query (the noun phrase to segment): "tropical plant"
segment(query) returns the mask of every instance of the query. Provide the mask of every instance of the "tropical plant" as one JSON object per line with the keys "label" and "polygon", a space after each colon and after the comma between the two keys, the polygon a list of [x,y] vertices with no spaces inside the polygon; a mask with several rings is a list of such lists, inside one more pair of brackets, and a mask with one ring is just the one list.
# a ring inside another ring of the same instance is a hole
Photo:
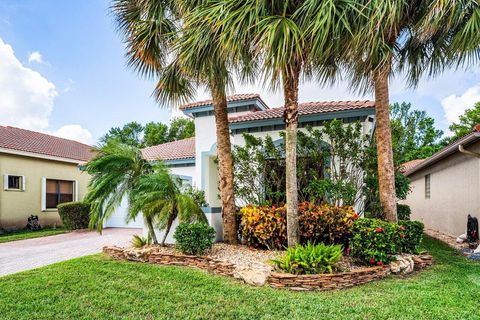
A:
{"label": "tropical plant", "polygon": [[321,243],[315,245],[311,243],[307,243],[305,246],[299,245],[287,249],[286,253],[276,259],[272,260],[272,263],[280,270],[293,274],[315,274],[332,273],[336,265],[342,257],[343,249],[341,245],[326,245]]}
{"label": "tropical plant", "polygon": [[205,253],[206,251],[212,247],[214,242],[216,233],[214,228],[205,223],[194,223],[190,224],[186,223],[182,223],[178,225],[175,231],[174,236],[176,243],[176,248],[181,252],[186,254],[201,255]]}
{"label": "tropical plant", "polygon": [[231,243],[237,243],[236,229],[235,206],[233,187],[233,162],[231,152],[231,146],[228,122],[226,88],[231,82],[226,56],[220,53],[220,48],[216,41],[217,35],[212,29],[210,25],[199,25],[196,18],[191,18],[195,9],[202,3],[195,1],[115,0],[112,8],[120,30],[125,36],[129,64],[141,74],[148,77],[158,77],[158,82],[153,95],[164,106],[170,107],[176,103],[186,102],[195,96],[195,88],[202,83],[211,93],[216,125],[218,161],[219,165],[220,189],[224,227],[224,241]]}
{"label": "tropical plant", "polygon": [[177,218],[180,223],[207,222],[206,216],[196,202],[190,197],[181,192],[181,188],[171,176],[167,167],[163,163],[159,162],[152,166],[152,172],[139,176],[137,181],[130,193],[129,219],[132,219],[142,212],[145,218],[153,222],[158,229],[164,231],[163,239],[160,244],[164,245],[173,223]]}
{"label": "tropical plant", "polygon": [[[86,203],[90,203],[91,207],[89,227],[101,231],[105,222],[115,211],[119,206],[124,198],[127,198],[131,204],[132,191],[135,187],[140,177],[152,171],[150,163],[143,158],[139,149],[133,146],[124,144],[114,139],[108,141],[102,146],[95,148],[96,156],[89,161],[84,168],[91,177],[84,200]],[[157,243],[151,218],[145,216],[145,222],[149,229],[150,234],[154,243]],[[135,219],[135,216],[130,215],[128,219]]]}
{"label": "tropical plant", "polygon": [[145,238],[139,235],[136,234],[132,236],[132,238],[131,243],[134,248],[141,248],[147,245],[151,244],[151,239],[149,235],[147,238]]}

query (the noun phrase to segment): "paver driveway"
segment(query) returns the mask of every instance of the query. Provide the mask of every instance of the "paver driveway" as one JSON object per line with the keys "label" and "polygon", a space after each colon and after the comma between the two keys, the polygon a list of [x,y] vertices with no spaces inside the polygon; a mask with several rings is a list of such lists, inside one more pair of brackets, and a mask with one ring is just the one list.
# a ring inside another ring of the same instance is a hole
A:
{"label": "paver driveway", "polygon": [[128,244],[133,234],[141,234],[142,229],[118,228],[108,228],[103,230],[102,236],[98,232],[78,231],[46,237],[9,242],[0,244],[0,276],[40,267],[57,262],[100,252],[103,246],[108,245],[116,245],[123,246]]}

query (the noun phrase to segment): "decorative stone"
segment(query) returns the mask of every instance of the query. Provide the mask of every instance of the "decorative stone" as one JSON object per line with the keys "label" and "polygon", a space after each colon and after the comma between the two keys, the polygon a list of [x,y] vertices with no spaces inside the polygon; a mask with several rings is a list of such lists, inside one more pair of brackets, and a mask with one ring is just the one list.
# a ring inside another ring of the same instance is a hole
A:
{"label": "decorative stone", "polygon": [[261,269],[256,269],[241,267],[235,269],[235,271],[233,275],[235,278],[241,279],[247,283],[248,284],[256,286],[263,286],[265,283],[271,272],[270,270],[265,268]]}
{"label": "decorative stone", "polygon": [[394,274],[408,274],[414,271],[414,261],[412,257],[412,255],[405,254],[405,255],[395,255],[396,261],[392,261],[390,264],[390,271]]}

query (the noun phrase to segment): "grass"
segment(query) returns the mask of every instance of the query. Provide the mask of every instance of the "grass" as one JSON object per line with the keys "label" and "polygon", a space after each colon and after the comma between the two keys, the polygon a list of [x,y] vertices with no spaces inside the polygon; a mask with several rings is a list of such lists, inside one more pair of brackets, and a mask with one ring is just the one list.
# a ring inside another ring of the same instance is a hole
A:
{"label": "grass", "polygon": [[207,274],[202,271],[181,267],[169,267],[139,263],[114,261],[101,255],[97,255],[71,260],[38,269],[0,278],[0,318],[5,319],[209,319],[479,319],[480,265],[469,261],[437,241],[427,238],[423,246],[432,253],[437,261],[436,265],[423,272],[407,278],[392,278],[346,290],[326,292],[299,292],[251,287],[229,278]]}
{"label": "grass", "polygon": [[66,230],[62,228],[58,228],[54,229],[44,229],[37,231],[25,230],[15,231],[0,235],[0,243],[4,243],[7,242],[27,239],[43,237],[54,235],[61,234],[66,232]]}

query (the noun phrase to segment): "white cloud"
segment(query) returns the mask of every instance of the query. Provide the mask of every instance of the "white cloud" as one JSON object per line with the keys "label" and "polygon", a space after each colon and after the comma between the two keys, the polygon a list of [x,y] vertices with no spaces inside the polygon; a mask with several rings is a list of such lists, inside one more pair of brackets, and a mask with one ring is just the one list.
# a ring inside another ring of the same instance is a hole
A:
{"label": "white cloud", "polygon": [[480,101],[480,83],[474,86],[467,89],[463,94],[459,95],[454,94],[446,97],[441,100],[441,103],[445,114],[445,118],[448,123],[457,122],[459,118],[459,116],[463,114],[465,110],[473,107],[475,103]]}
{"label": "white cloud", "polygon": [[30,53],[28,59],[28,63],[31,64],[32,62],[43,63],[44,63],[43,56],[37,51],[33,51],[35,52]]}
{"label": "white cloud", "polygon": [[0,38],[0,123],[7,125],[11,125],[36,130],[48,127],[49,118],[53,108],[54,99],[58,95],[54,84],[50,82],[39,73],[22,65],[20,61],[15,57],[12,47],[4,42]]}
{"label": "white cloud", "polygon": [[76,124],[70,124],[63,126],[57,130],[52,132],[49,132],[50,134],[64,138],[73,140],[87,144],[93,144],[94,142],[91,133],[80,125]]}

